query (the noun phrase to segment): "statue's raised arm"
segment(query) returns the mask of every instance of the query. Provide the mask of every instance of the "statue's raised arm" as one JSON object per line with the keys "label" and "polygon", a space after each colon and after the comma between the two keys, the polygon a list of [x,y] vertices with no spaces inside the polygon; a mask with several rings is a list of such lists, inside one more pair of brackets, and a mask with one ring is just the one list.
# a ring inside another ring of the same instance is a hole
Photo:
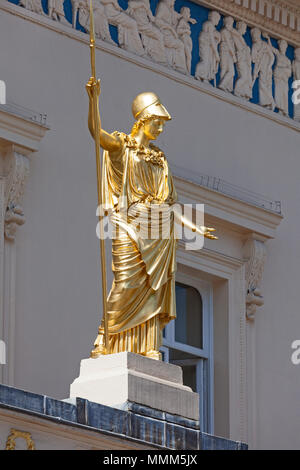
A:
{"label": "statue's raised arm", "polygon": [[104,150],[108,150],[110,152],[114,152],[119,150],[122,144],[120,138],[109,133],[102,129],[99,108],[100,84],[100,80],[97,80],[92,76],[87,83],[86,88],[89,98],[89,104],[88,125],[91,135],[95,139],[95,121],[93,110],[93,100],[96,94],[97,108],[97,116],[99,125],[100,133],[100,140],[99,144]]}

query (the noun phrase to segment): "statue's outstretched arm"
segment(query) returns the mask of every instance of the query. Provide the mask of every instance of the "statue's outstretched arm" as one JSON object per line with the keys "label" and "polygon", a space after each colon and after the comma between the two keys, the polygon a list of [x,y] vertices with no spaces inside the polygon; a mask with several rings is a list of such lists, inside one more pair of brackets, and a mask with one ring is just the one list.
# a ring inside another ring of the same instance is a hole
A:
{"label": "statue's outstretched arm", "polygon": [[97,97],[97,114],[99,122],[100,136],[100,141],[99,143],[102,148],[111,152],[119,151],[121,145],[121,141],[116,137],[103,130],[101,126],[101,121],[99,109],[100,84],[100,80],[95,80],[92,76],[87,83],[86,88],[89,98],[89,104],[88,125],[91,135],[95,140],[95,126],[93,110],[93,97],[95,93]]}
{"label": "statue's outstretched arm", "polygon": [[219,238],[210,233],[215,231],[215,229],[211,227],[201,226],[197,226],[190,220],[183,215],[181,210],[176,206],[178,205],[174,205],[173,211],[174,213],[175,221],[185,227],[189,229],[193,232],[197,232],[199,235],[203,235],[206,238],[213,239],[217,239]]}

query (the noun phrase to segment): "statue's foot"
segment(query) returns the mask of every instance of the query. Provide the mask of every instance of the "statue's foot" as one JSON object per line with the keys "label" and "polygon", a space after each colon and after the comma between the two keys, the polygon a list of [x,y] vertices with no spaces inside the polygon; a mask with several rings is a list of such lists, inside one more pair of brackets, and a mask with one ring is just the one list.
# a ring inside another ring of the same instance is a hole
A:
{"label": "statue's foot", "polygon": [[90,356],[92,358],[96,358],[100,356],[101,355],[105,355],[106,353],[105,349],[103,345],[98,345],[100,346],[97,346],[91,351]]}
{"label": "statue's foot", "polygon": [[162,356],[160,352],[155,350],[151,350],[146,353],[146,357],[147,357],[157,360],[162,360]]}

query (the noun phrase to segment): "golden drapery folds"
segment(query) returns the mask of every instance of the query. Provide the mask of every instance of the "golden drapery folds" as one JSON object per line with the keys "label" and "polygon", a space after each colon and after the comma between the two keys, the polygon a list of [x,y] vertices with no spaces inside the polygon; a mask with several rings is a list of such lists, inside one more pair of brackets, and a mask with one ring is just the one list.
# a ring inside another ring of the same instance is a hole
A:
{"label": "golden drapery folds", "polygon": [[[103,158],[102,185],[102,201],[110,216],[110,221],[115,229],[115,235],[112,241],[112,268],[114,275],[112,287],[107,300],[108,324],[108,333],[111,353],[125,351],[131,351],[158,359],[160,355],[158,350],[161,344],[161,331],[168,322],[176,317],[175,293],[176,243],[172,205],[178,200],[166,158],[158,148],[150,144],[150,148],[140,147],[132,136],[116,132],[112,134],[121,140],[120,150],[113,152],[104,151]],[[99,331],[98,344],[103,344],[103,323]],[[149,220],[151,211],[151,223],[140,223]],[[167,226],[167,233],[162,233]]]}

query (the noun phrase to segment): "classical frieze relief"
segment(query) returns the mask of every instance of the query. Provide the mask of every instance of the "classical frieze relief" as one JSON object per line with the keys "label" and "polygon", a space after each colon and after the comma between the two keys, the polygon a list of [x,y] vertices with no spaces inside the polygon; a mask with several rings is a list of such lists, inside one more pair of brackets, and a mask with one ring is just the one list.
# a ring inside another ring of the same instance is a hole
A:
{"label": "classical frieze relief", "polygon": [[262,28],[267,31],[276,38],[283,38],[296,47],[300,47],[300,5],[298,0],[200,0],[196,3],[201,3],[209,8],[216,9],[226,15],[231,15],[240,20],[243,20],[250,25]]}
{"label": "classical frieze relief", "polygon": [[[300,58],[300,47],[295,48],[286,41],[286,35],[269,36],[269,22],[277,17],[283,19],[283,14],[275,15],[276,8],[283,12],[283,6],[287,2],[274,2],[270,0],[215,0],[199,1],[180,6],[173,0],[126,0],[94,0],[95,34],[100,39],[114,44],[138,56],[147,58],[184,74],[193,76],[203,82],[287,117],[300,121],[300,104],[292,104],[293,82],[299,80]],[[19,5],[37,13],[48,15],[51,19],[87,33],[89,32],[89,0],[48,0],[47,13],[43,8],[40,0],[20,0]],[[286,18],[292,24],[284,27],[300,36],[297,25],[300,20],[300,8],[288,5]],[[202,5],[219,7],[219,11],[208,9]],[[220,14],[230,7],[231,16]],[[254,14],[264,22],[254,20],[250,14]],[[292,43],[300,45],[300,38]]]}

